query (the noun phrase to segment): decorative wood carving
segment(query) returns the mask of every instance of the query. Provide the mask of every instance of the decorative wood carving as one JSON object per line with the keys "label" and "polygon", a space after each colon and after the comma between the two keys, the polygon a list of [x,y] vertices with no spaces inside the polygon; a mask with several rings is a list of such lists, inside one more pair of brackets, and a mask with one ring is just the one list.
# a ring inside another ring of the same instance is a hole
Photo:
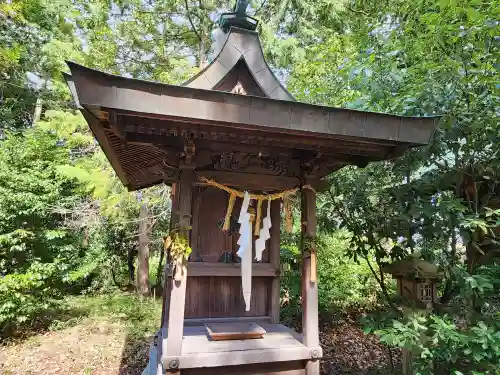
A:
{"label": "decorative wood carving", "polygon": [[240,81],[239,80],[231,91],[231,93],[233,93],[241,95],[247,95],[247,93]]}
{"label": "decorative wood carving", "polygon": [[288,163],[285,161],[281,161],[279,157],[273,156],[264,156],[260,154],[254,154],[238,152],[227,152],[217,155],[212,155],[212,160],[213,168],[217,171],[231,171],[248,172],[251,167],[261,168],[273,175],[280,176],[289,176],[290,174],[288,169],[285,165]]}
{"label": "decorative wood carving", "polygon": [[193,158],[195,154],[196,149],[194,141],[190,139],[191,140],[186,140],[186,141],[183,154],[181,155],[184,159],[184,163],[191,166]]}
{"label": "decorative wood carving", "polygon": [[167,155],[163,157],[162,161],[163,181],[168,183],[169,182],[178,181],[179,179],[179,175],[180,171],[177,165],[178,164],[178,160],[174,161],[169,159]]}

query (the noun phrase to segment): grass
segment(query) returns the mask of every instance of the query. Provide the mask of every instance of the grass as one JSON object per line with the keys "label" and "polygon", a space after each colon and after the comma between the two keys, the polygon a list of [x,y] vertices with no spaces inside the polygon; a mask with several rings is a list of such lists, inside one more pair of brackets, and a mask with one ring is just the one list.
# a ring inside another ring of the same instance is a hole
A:
{"label": "grass", "polygon": [[151,298],[142,298],[127,294],[114,294],[99,296],[82,296],[67,298],[64,311],[53,318],[47,329],[23,339],[18,339],[0,347],[0,373],[7,375],[20,375],[39,374],[42,368],[46,374],[69,374],[102,375],[106,374],[129,375],[140,374],[147,364],[149,345],[160,323],[161,307],[160,302]]}

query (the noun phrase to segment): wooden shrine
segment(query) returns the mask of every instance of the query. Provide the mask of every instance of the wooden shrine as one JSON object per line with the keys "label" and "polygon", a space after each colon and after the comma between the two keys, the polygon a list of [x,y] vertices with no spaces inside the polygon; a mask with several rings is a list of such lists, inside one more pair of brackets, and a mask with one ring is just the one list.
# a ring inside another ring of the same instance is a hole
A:
{"label": "wooden shrine", "polygon": [[[316,198],[315,187],[320,179],[350,163],[362,167],[368,163],[398,157],[408,148],[427,144],[436,126],[437,118],[413,118],[318,106],[296,102],[266,63],[258,35],[255,31],[256,22],[237,7],[236,12],[223,15],[223,24],[227,39],[220,53],[205,69],[180,87],[111,75],[68,62],[71,74],[66,77],[75,101],[121,181],[131,191],[162,183],[173,186],[172,221],[183,228],[193,250],[187,262],[181,263],[177,281],[167,269],[162,324],[150,354],[150,363],[145,373],[158,375],[168,372],[188,374],[319,374],[319,361],[322,351],[319,343],[315,252],[313,240],[304,250],[302,268],[303,332],[298,333],[280,324],[280,227],[281,203],[277,198],[271,202],[272,228],[261,260],[252,264],[252,292],[249,312],[245,308],[241,283],[241,265],[236,254],[239,233],[221,230],[220,225],[228,206],[228,192],[202,183],[202,177],[242,191],[267,194],[298,188],[302,203],[302,233],[305,238],[314,238],[316,231]],[[217,323],[246,323],[258,338],[226,340]],[[241,208],[241,199],[236,199],[234,214]],[[219,333],[217,340],[208,331]]]}

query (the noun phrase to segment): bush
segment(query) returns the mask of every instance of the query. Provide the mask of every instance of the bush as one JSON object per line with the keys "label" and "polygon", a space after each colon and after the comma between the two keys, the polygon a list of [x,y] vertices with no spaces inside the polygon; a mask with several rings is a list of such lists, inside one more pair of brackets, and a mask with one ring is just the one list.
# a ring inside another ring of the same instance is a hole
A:
{"label": "bush", "polygon": [[357,263],[353,260],[347,258],[346,253],[349,247],[350,235],[346,230],[339,230],[329,234],[320,234],[318,237],[317,249],[318,253],[317,268],[318,266],[318,292],[319,306],[320,310],[327,310],[333,307],[339,307],[343,308],[354,307],[365,307],[376,302],[377,297],[378,285],[366,263]]}
{"label": "bush", "polygon": [[386,345],[409,349],[412,354],[412,365],[414,370],[423,375],[442,374],[452,374],[457,375],[465,373],[473,375],[484,374],[497,374],[500,367],[500,322],[498,318],[489,322],[479,321],[464,328],[459,328],[451,318],[446,315],[442,317],[435,314],[425,316],[415,313],[402,321],[394,320],[389,328],[374,331]]}
{"label": "bush", "polygon": [[[350,235],[346,230],[338,230],[332,233],[319,233],[317,239],[318,295],[319,309],[324,312],[340,308],[344,310],[352,308],[367,307],[373,305],[377,299],[378,284],[373,277],[369,268],[365,263],[359,264],[345,256],[349,245]],[[297,237],[291,240],[286,241],[281,250],[282,273],[281,278],[281,318],[285,323],[292,324],[300,317],[300,274],[301,254],[299,248],[299,241]]]}
{"label": "bush", "polygon": [[28,272],[23,274],[11,274],[0,278],[0,330],[2,337],[6,331],[16,327],[21,324],[24,325],[32,326],[43,312],[60,307],[60,295],[58,291],[51,287],[56,266],[53,264],[43,264],[35,263],[30,268]]}

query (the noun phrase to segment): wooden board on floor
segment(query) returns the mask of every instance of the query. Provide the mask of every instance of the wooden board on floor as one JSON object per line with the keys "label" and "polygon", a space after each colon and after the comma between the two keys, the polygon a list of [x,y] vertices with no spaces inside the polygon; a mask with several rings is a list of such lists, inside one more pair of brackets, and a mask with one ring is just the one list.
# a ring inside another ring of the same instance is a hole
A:
{"label": "wooden board on floor", "polygon": [[204,324],[211,339],[216,341],[227,340],[234,340],[257,339],[263,338],[263,337],[266,332],[262,327],[255,323],[251,322],[229,322],[225,323],[214,323]]}

